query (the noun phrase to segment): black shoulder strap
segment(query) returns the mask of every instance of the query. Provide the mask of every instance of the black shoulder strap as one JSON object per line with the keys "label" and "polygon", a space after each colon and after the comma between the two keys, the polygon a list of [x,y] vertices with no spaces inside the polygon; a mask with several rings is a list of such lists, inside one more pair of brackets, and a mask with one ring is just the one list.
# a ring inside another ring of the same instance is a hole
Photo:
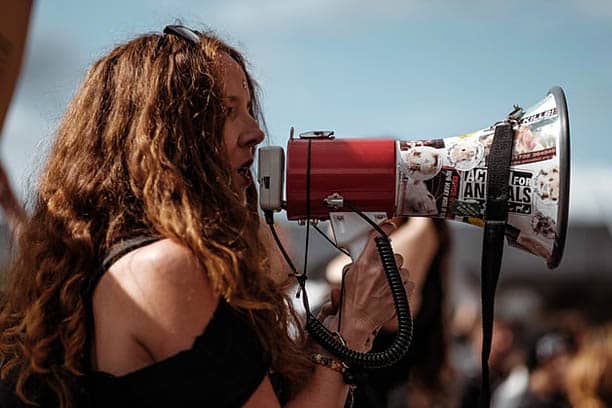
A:
{"label": "black shoulder strap", "polygon": [[482,367],[482,380],[480,398],[480,407],[489,407],[490,401],[489,367],[488,363],[491,347],[494,313],[494,298],[500,271],[503,252],[503,245],[507,215],[507,204],[509,196],[509,177],[514,131],[511,123],[504,122],[497,125],[488,160],[487,183],[487,197],[485,211],[485,224],[483,240],[481,271],[482,321],[483,336],[481,361]]}
{"label": "black shoulder strap", "polygon": [[84,352],[84,363],[89,366],[91,359],[91,350],[94,334],[93,310],[92,297],[95,289],[100,280],[109,267],[118,259],[131,251],[162,239],[162,236],[139,236],[122,241],[112,246],[88,283],[83,295],[86,310],[87,320],[86,324],[88,329],[86,342]]}
{"label": "black shoulder strap", "polygon": [[108,252],[102,263],[102,269],[106,270],[117,260],[124,255],[131,251],[157,241],[161,240],[164,237],[158,236],[139,236],[122,241],[112,246]]}
{"label": "black shoulder strap", "polygon": [[157,241],[163,238],[160,236],[138,236],[133,238],[122,241],[112,246],[106,254],[102,262],[88,283],[85,295],[87,296],[91,296],[100,280],[104,274],[113,263],[126,254],[131,251]]}

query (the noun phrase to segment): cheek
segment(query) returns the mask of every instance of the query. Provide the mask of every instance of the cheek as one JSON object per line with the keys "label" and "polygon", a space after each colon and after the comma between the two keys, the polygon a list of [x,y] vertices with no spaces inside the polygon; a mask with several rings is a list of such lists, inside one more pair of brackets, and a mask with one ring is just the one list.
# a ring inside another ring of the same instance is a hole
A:
{"label": "cheek", "polygon": [[237,135],[238,133],[232,124],[228,121],[224,124],[223,131],[223,139],[226,150],[228,155],[230,159],[234,165],[235,155],[237,150],[238,144]]}

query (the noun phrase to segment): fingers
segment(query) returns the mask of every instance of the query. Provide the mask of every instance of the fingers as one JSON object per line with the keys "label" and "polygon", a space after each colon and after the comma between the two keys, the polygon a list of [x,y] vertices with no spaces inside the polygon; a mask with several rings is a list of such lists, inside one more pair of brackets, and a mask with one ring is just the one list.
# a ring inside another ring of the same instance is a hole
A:
{"label": "fingers", "polygon": [[326,302],[321,306],[318,318],[322,320],[323,319],[329,315],[331,314],[332,306],[331,302]]}
{"label": "fingers", "polygon": [[407,268],[400,268],[399,270],[402,281],[404,284],[409,281],[410,274]]}
{"label": "fingers", "polygon": [[408,296],[412,296],[414,293],[416,286],[414,282],[409,280],[410,273],[409,273],[408,269],[404,268],[400,268],[400,275],[402,278],[402,282],[405,288],[408,295]]}
{"label": "fingers", "polygon": [[403,256],[397,253],[395,255],[394,253],[395,261],[395,262],[398,268],[400,268],[403,266],[404,260]]}
{"label": "fingers", "polygon": [[322,305],[318,317],[321,320],[325,320],[328,316],[335,315],[338,311],[340,300],[340,289],[335,288],[330,291],[330,300]]}
{"label": "fingers", "polygon": [[333,288],[330,293],[332,314],[336,314],[338,310],[340,302],[340,289],[336,288]]}
{"label": "fingers", "polygon": [[407,296],[411,297],[412,296],[414,295],[416,289],[416,285],[415,283],[411,281],[407,281],[404,285],[406,292]]}
{"label": "fingers", "polygon": [[[388,219],[378,225],[388,237],[388,235],[389,235],[398,228],[398,225],[390,219]],[[376,230],[374,230],[370,232],[370,240],[380,235],[380,233]]]}

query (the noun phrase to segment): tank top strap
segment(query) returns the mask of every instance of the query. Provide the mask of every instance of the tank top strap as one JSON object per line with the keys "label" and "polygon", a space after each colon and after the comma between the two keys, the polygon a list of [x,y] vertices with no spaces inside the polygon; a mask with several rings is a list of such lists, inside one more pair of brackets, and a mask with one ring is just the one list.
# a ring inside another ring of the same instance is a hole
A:
{"label": "tank top strap", "polygon": [[90,298],[93,294],[97,285],[104,274],[114,262],[131,251],[163,239],[163,236],[146,236],[138,236],[125,240],[119,242],[113,245],[106,253],[102,262],[96,270],[88,283],[85,295],[86,298]]}
{"label": "tank top strap", "polygon": [[83,293],[83,298],[85,306],[87,333],[86,342],[84,352],[84,361],[87,367],[90,367],[91,361],[91,348],[95,334],[94,329],[93,301],[92,297],[96,287],[106,271],[110,268],[111,265],[121,257],[134,250],[160,240],[164,238],[161,236],[147,236],[141,235],[125,240],[119,242],[113,245],[105,255],[103,259],[88,282]]}
{"label": "tank top strap", "polygon": [[138,236],[120,242],[112,246],[107,253],[102,263],[102,269],[106,270],[117,260],[124,255],[131,251],[162,239],[162,236]]}

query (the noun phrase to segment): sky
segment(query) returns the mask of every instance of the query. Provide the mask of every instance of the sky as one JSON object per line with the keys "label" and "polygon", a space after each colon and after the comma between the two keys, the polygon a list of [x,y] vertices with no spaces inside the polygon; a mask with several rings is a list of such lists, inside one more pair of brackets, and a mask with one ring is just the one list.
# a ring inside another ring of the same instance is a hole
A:
{"label": "sky", "polygon": [[246,54],[251,72],[262,86],[264,111],[269,131],[268,143],[285,146],[291,125],[299,132],[321,129],[334,130],[338,137],[363,137],[388,136],[404,139],[429,139],[452,136],[483,128],[504,118],[515,102],[527,108],[542,99],[552,86],[562,86],[567,95],[572,143],[572,201],[586,217],[604,206],[593,203],[593,194],[605,194],[612,199],[610,186],[594,192],[592,180],[608,186],[612,177],[612,133],[609,125],[612,109],[612,2],[605,0],[535,0],[531,1],[471,0],[455,1],[379,0],[375,2],[360,0],[256,0],[130,0],[82,1],[70,0],[39,0],[35,4],[22,74],[4,127],[0,154],[20,196],[24,197],[31,187],[58,122],[90,64],[117,45],[143,32],[160,32],[165,25],[179,21],[196,29],[210,28]]}

